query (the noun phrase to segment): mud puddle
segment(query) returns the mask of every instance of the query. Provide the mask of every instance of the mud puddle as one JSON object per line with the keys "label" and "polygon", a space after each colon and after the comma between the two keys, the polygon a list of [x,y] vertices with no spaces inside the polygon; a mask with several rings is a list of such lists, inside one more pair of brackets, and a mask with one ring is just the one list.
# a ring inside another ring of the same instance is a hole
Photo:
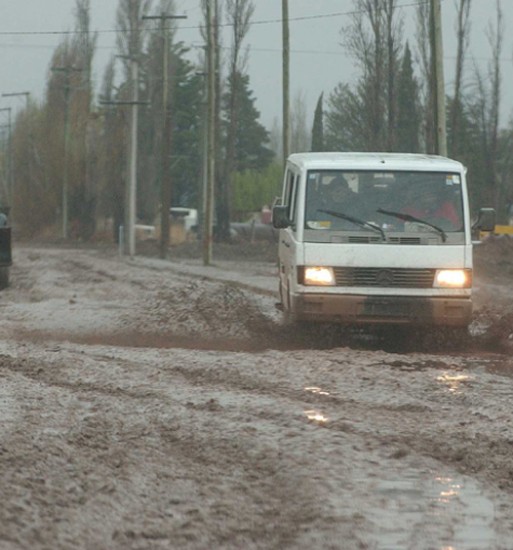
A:
{"label": "mud puddle", "polygon": [[[379,333],[356,330],[351,331],[337,327],[320,327],[298,330],[291,327],[275,326],[273,330],[256,330],[250,335],[242,337],[202,334],[181,334],[170,331],[145,332],[141,331],[104,331],[96,333],[57,331],[19,330],[11,337],[16,340],[40,343],[51,342],[71,342],[75,344],[141,348],[199,350],[206,351],[262,353],[268,350],[285,351],[314,350],[328,350],[338,348],[346,348],[357,351],[379,351],[406,356],[415,353],[425,353],[442,356],[448,354],[465,358],[465,363],[470,369],[484,368],[490,373],[513,377],[513,360],[509,353],[492,352],[478,339],[468,337],[464,343],[448,342],[444,339],[412,340],[403,335],[384,335]],[[416,363],[416,370],[424,368],[436,368],[436,359],[425,364]],[[396,361],[390,366],[408,370],[411,364]],[[445,362],[441,361],[441,366],[446,366]]]}
{"label": "mud puddle", "polygon": [[[413,548],[417,543],[421,547],[425,547],[421,541],[431,540],[430,548],[444,550],[474,550],[478,548],[499,548],[501,543],[500,538],[494,527],[496,520],[494,504],[475,480],[452,471],[428,472],[420,476],[417,470],[407,469],[400,475],[394,475],[377,482],[375,489],[376,503],[369,508],[369,517],[377,527],[380,534],[373,547],[379,550],[396,550]],[[416,526],[417,535],[405,534],[404,524]]]}

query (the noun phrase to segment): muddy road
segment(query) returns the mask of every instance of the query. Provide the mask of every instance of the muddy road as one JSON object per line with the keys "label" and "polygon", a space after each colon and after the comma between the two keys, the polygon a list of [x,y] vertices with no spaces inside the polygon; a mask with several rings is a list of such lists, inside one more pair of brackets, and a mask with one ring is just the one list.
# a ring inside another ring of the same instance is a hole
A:
{"label": "muddy road", "polygon": [[207,270],[195,261],[165,262],[150,258],[120,259],[113,250],[70,250],[19,245],[15,250],[10,288],[0,294],[0,549],[285,549],[471,550],[513,549],[513,392],[511,256],[499,246],[480,253],[483,276],[476,279],[477,311],[469,339],[451,343],[443,334],[389,334],[384,337],[325,328],[315,333],[283,326],[275,307],[275,268],[272,262],[221,262]]}

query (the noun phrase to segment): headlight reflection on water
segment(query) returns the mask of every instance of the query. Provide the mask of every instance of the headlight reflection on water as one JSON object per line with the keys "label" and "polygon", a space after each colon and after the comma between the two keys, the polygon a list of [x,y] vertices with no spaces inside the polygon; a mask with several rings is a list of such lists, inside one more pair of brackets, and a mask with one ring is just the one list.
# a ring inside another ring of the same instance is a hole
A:
{"label": "headlight reflection on water", "polygon": [[317,395],[329,396],[331,394],[330,393],[321,389],[322,388],[311,386],[313,387],[305,387],[304,390],[308,392],[310,392]]}
{"label": "headlight reflection on water", "polygon": [[327,417],[319,411],[315,410],[308,410],[304,411],[304,413],[309,420],[320,424],[324,424],[328,422],[328,417]]}
{"label": "headlight reflection on water", "polygon": [[447,504],[453,499],[459,496],[461,492],[462,485],[457,482],[451,478],[447,477],[438,477],[434,479],[438,484],[442,485],[438,496],[436,500],[440,503]]}
{"label": "headlight reflection on water", "polygon": [[437,380],[447,386],[449,391],[454,393],[458,392],[465,383],[471,380],[470,376],[462,374],[455,374],[445,373],[437,377]]}

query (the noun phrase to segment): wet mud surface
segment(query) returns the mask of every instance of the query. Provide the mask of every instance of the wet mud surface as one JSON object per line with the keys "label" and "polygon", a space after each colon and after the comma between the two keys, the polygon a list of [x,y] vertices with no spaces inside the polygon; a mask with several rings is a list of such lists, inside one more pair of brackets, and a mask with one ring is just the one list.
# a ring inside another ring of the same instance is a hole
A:
{"label": "wet mud surface", "polygon": [[11,287],[0,295],[0,414],[3,422],[0,443],[0,549],[306,548],[384,549],[509,549],[513,538],[513,428],[511,417],[513,382],[511,271],[513,252],[510,241],[493,241],[476,250],[476,312],[469,334],[453,336],[446,331],[390,330],[380,333],[331,326],[301,327],[284,324],[274,305],[274,265],[265,258],[247,258],[231,265],[242,276],[229,278],[227,262],[215,277],[180,258],[165,263],[149,256],[128,260],[107,249],[76,250],[24,245],[16,248]]}

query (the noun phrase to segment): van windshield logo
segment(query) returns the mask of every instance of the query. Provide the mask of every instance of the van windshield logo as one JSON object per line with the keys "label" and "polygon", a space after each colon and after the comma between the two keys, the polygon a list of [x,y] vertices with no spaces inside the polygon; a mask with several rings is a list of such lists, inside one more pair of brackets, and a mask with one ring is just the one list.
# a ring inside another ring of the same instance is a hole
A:
{"label": "van windshield logo", "polygon": [[376,276],[376,283],[380,286],[392,286],[394,283],[394,275],[392,271],[390,270],[379,270]]}

